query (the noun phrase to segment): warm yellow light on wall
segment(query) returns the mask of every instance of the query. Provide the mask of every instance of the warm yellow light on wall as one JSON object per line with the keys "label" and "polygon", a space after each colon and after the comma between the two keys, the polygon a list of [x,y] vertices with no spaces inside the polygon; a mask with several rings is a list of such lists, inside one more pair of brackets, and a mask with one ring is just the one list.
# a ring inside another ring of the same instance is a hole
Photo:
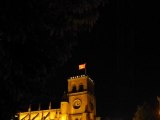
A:
{"label": "warm yellow light on wall", "polygon": [[61,118],[61,120],[67,120],[67,116],[66,115],[62,115]]}

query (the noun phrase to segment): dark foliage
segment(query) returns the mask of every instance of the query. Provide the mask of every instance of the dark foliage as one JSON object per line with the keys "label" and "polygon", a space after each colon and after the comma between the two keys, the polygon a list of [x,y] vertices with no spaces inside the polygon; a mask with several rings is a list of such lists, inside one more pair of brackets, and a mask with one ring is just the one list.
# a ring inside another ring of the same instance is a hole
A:
{"label": "dark foliage", "polygon": [[152,106],[147,103],[142,104],[144,105],[138,106],[138,107],[133,119],[134,120],[156,120],[155,114],[155,110],[154,110],[153,106]]}

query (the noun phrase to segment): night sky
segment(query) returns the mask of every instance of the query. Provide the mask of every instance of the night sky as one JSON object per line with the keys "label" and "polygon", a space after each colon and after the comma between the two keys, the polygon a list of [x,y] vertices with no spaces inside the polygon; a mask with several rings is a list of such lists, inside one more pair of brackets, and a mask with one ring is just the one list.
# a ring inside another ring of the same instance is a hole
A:
{"label": "night sky", "polygon": [[[160,91],[159,83],[160,77],[160,53],[159,40],[160,26],[158,10],[158,5],[155,3],[139,2],[127,0],[118,1],[110,0],[103,5],[98,7],[99,16],[96,22],[90,31],[80,31],[74,40],[70,40],[73,31],[64,33],[64,36],[58,37],[60,29],[68,28],[63,21],[67,18],[61,18],[61,10],[56,8],[58,14],[52,18],[49,13],[46,15],[44,11],[45,7],[41,9],[37,12],[42,4],[37,5],[35,9],[36,17],[33,12],[34,8],[25,8],[21,7],[12,12],[15,13],[23,8],[22,13],[18,12],[18,16],[14,17],[6,10],[10,7],[5,7],[0,17],[2,21],[0,32],[0,54],[2,66],[0,71],[1,87],[0,92],[4,90],[9,91],[8,97],[4,92],[0,94],[5,98],[0,101],[0,104],[5,104],[10,102],[9,99],[13,99],[13,103],[8,104],[8,108],[10,107],[12,111],[18,111],[26,109],[29,104],[39,104],[39,101],[44,107],[51,100],[54,108],[58,106],[63,93],[67,88],[67,79],[72,76],[83,74],[83,71],[78,71],[78,64],[86,63],[87,74],[95,81],[95,94],[97,102],[97,116],[104,116],[130,119],[133,117],[138,105],[142,105],[145,101],[154,105],[157,95],[160,95],[159,91]],[[55,30],[45,27],[43,29],[43,21],[48,25],[55,25]],[[24,15],[21,20],[19,17],[23,12]],[[69,12],[66,16],[74,17]],[[46,38],[48,35],[48,31],[51,31],[50,36]],[[26,13],[25,9],[32,9]],[[51,43],[51,38],[55,42]]]}
{"label": "night sky", "polygon": [[[145,101],[151,104],[154,104],[156,100],[156,96],[160,94],[159,92],[160,66],[160,53],[159,55],[160,48],[158,43],[159,39],[159,29],[160,25],[158,19],[157,12],[156,8],[151,10],[146,7],[142,7],[144,9],[141,9],[141,4],[137,5],[132,2],[127,1],[118,3],[110,0],[110,4],[101,9],[100,17],[96,24],[91,33],[84,34],[79,40],[79,44],[73,52],[73,55],[71,59],[64,67],[66,69],[63,74],[67,74],[63,76],[71,76],[78,72],[78,64],[87,62],[87,73],[95,82],[95,87],[97,102],[97,111],[98,115],[105,116],[119,116],[123,118],[132,118],[134,113],[136,110],[138,105],[142,105]],[[153,8],[152,3],[149,8]],[[130,8],[128,7],[130,2]]]}

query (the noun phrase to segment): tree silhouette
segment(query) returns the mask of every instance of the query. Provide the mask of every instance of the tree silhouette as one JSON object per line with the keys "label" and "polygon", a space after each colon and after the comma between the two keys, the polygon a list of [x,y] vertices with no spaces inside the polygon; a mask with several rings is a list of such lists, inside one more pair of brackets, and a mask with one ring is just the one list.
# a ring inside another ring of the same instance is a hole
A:
{"label": "tree silhouette", "polygon": [[138,106],[137,110],[134,115],[133,120],[155,120],[154,111],[154,110],[149,104],[145,102],[142,106]]}

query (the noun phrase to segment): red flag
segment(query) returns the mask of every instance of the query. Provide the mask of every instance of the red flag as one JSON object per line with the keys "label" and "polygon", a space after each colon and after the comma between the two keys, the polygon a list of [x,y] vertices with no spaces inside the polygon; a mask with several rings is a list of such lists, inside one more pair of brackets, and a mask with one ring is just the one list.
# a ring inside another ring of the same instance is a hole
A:
{"label": "red flag", "polygon": [[79,66],[79,70],[84,69],[85,69],[86,65],[85,62],[84,64],[80,64]]}

